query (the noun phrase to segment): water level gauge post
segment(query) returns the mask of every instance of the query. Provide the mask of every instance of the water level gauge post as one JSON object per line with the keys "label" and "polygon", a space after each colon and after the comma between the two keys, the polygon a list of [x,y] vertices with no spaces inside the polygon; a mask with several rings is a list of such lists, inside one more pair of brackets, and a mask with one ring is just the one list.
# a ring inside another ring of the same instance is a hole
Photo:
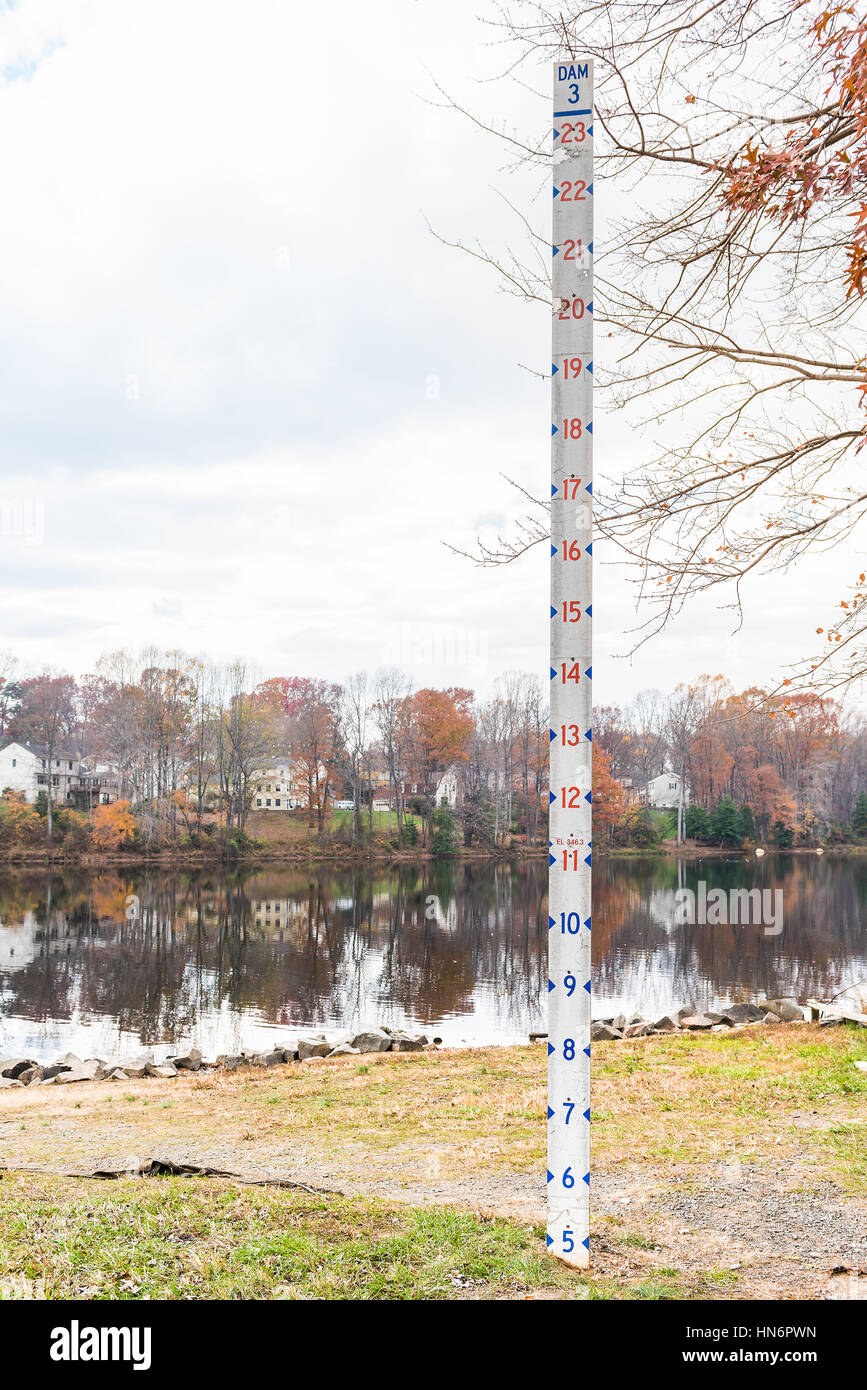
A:
{"label": "water level gauge post", "polygon": [[568,59],[554,64],[551,414],[550,757],[548,1053],[547,1243],[550,1254],[578,1268],[589,1265],[591,924],[592,649],[593,255],[593,62]]}

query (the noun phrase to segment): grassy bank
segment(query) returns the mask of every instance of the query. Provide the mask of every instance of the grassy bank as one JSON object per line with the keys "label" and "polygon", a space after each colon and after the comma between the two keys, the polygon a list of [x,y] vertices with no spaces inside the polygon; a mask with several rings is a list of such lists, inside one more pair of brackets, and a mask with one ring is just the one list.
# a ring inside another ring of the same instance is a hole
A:
{"label": "grassy bank", "polygon": [[[545,1048],[541,1046],[352,1058],[245,1073],[201,1073],[168,1080],[0,1092],[0,1152],[9,1168],[0,1181],[0,1293],[66,1297],[733,1298],[826,1297],[833,1270],[858,1265],[867,1222],[867,1077],[853,1063],[867,1057],[867,1033],[860,1029],[780,1025],[706,1037],[673,1036],[594,1046],[593,1267],[585,1276],[550,1263],[544,1247]],[[245,1177],[94,1178],[70,1175],[128,1166],[152,1156],[205,1165]],[[310,1191],[268,1186],[271,1180],[306,1184]]]}

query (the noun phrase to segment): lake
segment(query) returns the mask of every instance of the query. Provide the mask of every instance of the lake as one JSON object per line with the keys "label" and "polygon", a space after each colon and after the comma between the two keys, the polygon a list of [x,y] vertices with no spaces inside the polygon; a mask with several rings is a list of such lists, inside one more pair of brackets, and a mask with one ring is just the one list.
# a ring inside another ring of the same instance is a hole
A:
{"label": "lake", "polygon": [[[546,867],[536,862],[518,865],[448,864],[316,873],[280,868],[239,872],[68,871],[5,870],[0,879],[0,1056],[24,1054],[48,1060],[64,1050],[110,1058],[138,1048],[196,1044],[205,1055],[289,1039],[306,1030],[333,1032],[369,1023],[422,1028],[449,1044],[512,1043],[545,1026],[547,918]],[[654,1015],[680,1003],[707,1007],[761,995],[827,998],[867,976],[867,858],[768,855],[759,861],[721,855],[680,862],[649,857],[599,860],[594,871],[593,960],[594,1016],[631,1011]],[[754,926],[678,925],[675,895],[679,885],[695,888],[699,879],[716,888],[781,888],[784,915],[778,935]]]}

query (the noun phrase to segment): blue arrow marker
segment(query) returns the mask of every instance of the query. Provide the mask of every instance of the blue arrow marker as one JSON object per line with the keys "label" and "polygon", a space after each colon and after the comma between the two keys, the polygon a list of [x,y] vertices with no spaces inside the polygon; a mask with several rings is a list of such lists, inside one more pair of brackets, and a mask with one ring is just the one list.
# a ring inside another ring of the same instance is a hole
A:
{"label": "blue arrow marker", "polygon": [[552,604],[551,609],[551,618],[552,618],[556,617],[557,613],[556,609]]}
{"label": "blue arrow marker", "polygon": [[589,979],[584,986],[585,991],[589,994],[591,993],[591,982]]}
{"label": "blue arrow marker", "polygon": [[547,1119],[553,1118],[555,1113],[553,1109],[552,1109],[549,1104],[548,1109]]}
{"label": "blue arrow marker", "polygon": [[554,424],[552,422],[551,432],[552,436],[555,435],[558,431],[558,427]]}
{"label": "blue arrow marker", "polygon": [[559,248],[555,245],[553,246],[552,247],[552,256],[556,256],[559,252]]}
{"label": "blue arrow marker", "polygon": [[[557,674],[554,668],[550,668],[550,679],[555,679]],[[552,732],[552,738],[557,736]]]}
{"label": "blue arrow marker", "polygon": [[546,1244],[548,1248],[554,1243],[554,1238],[550,1234],[546,1233]]}
{"label": "blue arrow marker", "polygon": [[553,196],[556,200],[556,198],[559,194],[560,190],[557,186],[553,186]]}
{"label": "blue arrow marker", "polygon": [[554,139],[555,139],[559,138],[560,132],[555,128],[553,129],[553,133]]}
{"label": "blue arrow marker", "polygon": [[592,376],[593,372],[593,364],[592,359],[587,365],[586,369]]}
{"label": "blue arrow marker", "polygon": [[585,549],[587,554],[592,556],[592,542],[587,545]]}
{"label": "blue arrow marker", "polygon": [[591,929],[591,920],[592,920],[590,916],[585,920],[584,925],[589,932]]}
{"label": "blue arrow marker", "polygon": [[553,792],[549,792],[550,801],[549,799],[549,805],[556,801],[556,796]]}
{"label": "blue arrow marker", "polygon": [[548,1046],[548,1055],[550,1056],[555,1050],[554,1046],[549,1042],[547,1046]]}
{"label": "blue arrow marker", "polygon": [[592,124],[588,126],[588,134],[592,136],[593,132],[593,126]]}
{"label": "blue arrow marker", "polygon": [[585,733],[585,737],[588,741],[592,743],[592,730],[588,729]]}
{"label": "blue arrow marker", "polygon": [[590,254],[593,255],[594,251],[594,243],[590,241],[588,248]]}
{"label": "blue arrow marker", "polygon": [[556,925],[555,919],[549,913],[549,930]]}
{"label": "blue arrow marker", "polygon": [[589,1045],[583,1049],[584,1054],[590,1059],[591,1052]]}
{"label": "blue arrow marker", "polygon": [[552,1181],[554,1176],[550,1171],[546,1169],[546,1182]]}
{"label": "blue arrow marker", "polygon": [[589,314],[593,314],[593,302],[591,301],[587,306]]}
{"label": "blue arrow marker", "polygon": [[588,423],[587,428],[588,433],[593,434],[593,428],[592,421]]}
{"label": "blue arrow marker", "polygon": [[559,369],[557,365],[556,364],[552,364],[552,375],[554,375],[558,373]]}
{"label": "blue arrow marker", "polygon": [[553,742],[557,736],[554,730],[549,730],[549,742]]}
{"label": "blue arrow marker", "polygon": [[556,548],[552,543],[551,548],[551,553],[552,557],[556,555],[558,550]]}
{"label": "blue arrow marker", "polygon": [[581,1243],[584,1247],[589,1253],[590,1245],[590,1239],[588,1235]]}
{"label": "blue arrow marker", "polygon": [[586,486],[585,490],[591,495],[592,495],[592,482]]}
{"label": "blue arrow marker", "polygon": [[591,860],[591,855],[588,854],[588,856],[586,856],[584,861],[588,866],[592,867]]}
{"label": "blue arrow marker", "polygon": [[558,489],[554,484],[551,484],[551,496],[553,497],[557,495]]}
{"label": "blue arrow marker", "polygon": [[586,616],[591,617],[592,617],[592,605],[588,605],[587,609],[586,610]]}
{"label": "blue arrow marker", "polygon": [[555,984],[549,979],[548,984],[548,993],[552,992],[555,988]]}
{"label": "blue arrow marker", "polygon": [[589,1188],[590,1185],[590,1176],[589,1172],[584,1175],[584,1181]]}
{"label": "blue arrow marker", "polygon": [[549,866],[554,864],[556,861],[554,856],[549,854]]}
{"label": "blue arrow marker", "polygon": [[585,673],[587,678],[592,680],[592,667],[588,667]]}
{"label": "blue arrow marker", "polygon": [[593,183],[589,184],[587,188],[587,192],[592,196],[593,192]]}
{"label": "blue arrow marker", "polygon": [[589,1108],[584,1112],[584,1117],[589,1123],[591,1116],[591,1112]]}
{"label": "blue arrow marker", "polygon": [[592,792],[585,793],[585,799],[588,803],[592,805]]}

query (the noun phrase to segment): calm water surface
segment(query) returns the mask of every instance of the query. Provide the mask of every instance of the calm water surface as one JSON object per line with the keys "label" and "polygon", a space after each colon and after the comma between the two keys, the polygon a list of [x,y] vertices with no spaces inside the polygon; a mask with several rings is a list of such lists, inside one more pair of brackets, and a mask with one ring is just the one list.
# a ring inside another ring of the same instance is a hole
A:
{"label": "calm water surface", "polygon": [[[178,874],[6,872],[0,881],[0,1055],[23,1053],[45,1059],[65,1050],[107,1057],[144,1044],[159,1049],[194,1043],[206,1054],[295,1037],[303,1030],[337,1031],[370,1022],[423,1027],[450,1043],[514,1043],[545,1027],[547,927],[546,871],[542,864],[516,867],[482,865],[363,870],[318,876],[292,871]],[[653,859],[601,860],[594,870],[594,1016],[627,1009],[649,1014],[685,1003],[706,1007],[762,994],[825,998],[867,976],[867,859],[768,856],[760,862],[714,856],[681,864]],[[676,926],[675,893],[679,882],[693,887],[700,876],[712,887],[782,887],[785,923],[779,936],[767,936],[761,927]]]}

